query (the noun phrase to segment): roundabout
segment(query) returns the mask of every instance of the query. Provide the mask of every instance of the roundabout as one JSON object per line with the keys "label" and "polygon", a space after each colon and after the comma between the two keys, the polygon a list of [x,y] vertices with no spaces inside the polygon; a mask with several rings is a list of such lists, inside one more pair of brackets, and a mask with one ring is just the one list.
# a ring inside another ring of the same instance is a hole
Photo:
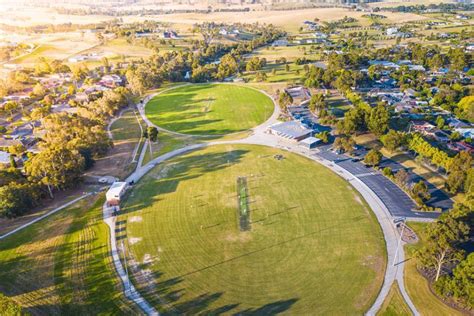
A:
{"label": "roundabout", "polygon": [[[139,282],[135,282],[138,289],[150,303],[163,312],[185,314],[222,312],[239,313],[268,313],[276,311],[298,314],[361,314],[371,306],[381,286],[386,263],[383,237],[380,226],[361,196],[349,184],[326,168],[304,157],[277,149],[253,145],[228,144],[205,147],[167,160],[149,171],[134,189],[123,208],[124,213],[118,220],[126,223],[125,230],[131,259],[129,264]],[[246,202],[249,222],[248,229],[241,229],[239,207],[242,196],[239,179],[245,179]]]}
{"label": "roundabout", "polygon": [[153,124],[169,131],[182,134],[200,136],[218,136],[245,131],[263,123],[272,115],[274,108],[273,101],[265,94],[253,88],[230,84],[198,84],[186,85],[168,89],[156,95],[146,104],[145,111],[147,119]]}

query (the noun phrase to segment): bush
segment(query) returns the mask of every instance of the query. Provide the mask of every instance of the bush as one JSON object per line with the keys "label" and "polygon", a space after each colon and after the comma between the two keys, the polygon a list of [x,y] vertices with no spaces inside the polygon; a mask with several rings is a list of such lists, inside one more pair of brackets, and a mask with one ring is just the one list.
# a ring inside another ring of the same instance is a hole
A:
{"label": "bush", "polygon": [[384,176],[385,176],[389,178],[393,177],[393,172],[391,168],[389,167],[385,167],[382,172]]}

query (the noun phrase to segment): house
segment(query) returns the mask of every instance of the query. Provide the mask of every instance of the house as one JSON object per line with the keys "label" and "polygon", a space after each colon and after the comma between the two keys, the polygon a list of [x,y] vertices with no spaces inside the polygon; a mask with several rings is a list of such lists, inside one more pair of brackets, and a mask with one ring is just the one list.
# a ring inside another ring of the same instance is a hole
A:
{"label": "house", "polygon": [[6,149],[11,146],[23,145],[21,141],[17,139],[7,138],[0,138],[0,149]]}
{"label": "house", "polygon": [[447,143],[449,140],[449,135],[444,132],[440,130],[434,132],[433,136],[436,140],[440,142]]}
{"label": "house", "polygon": [[110,88],[115,88],[113,87],[121,86],[123,82],[123,80],[119,75],[113,74],[111,75],[104,75],[99,82],[100,85]]}
{"label": "house", "polygon": [[78,109],[77,107],[72,107],[67,104],[68,103],[63,103],[61,104],[56,104],[51,106],[51,112],[54,113],[71,113],[69,114],[77,113]]}
{"label": "house", "polygon": [[387,28],[386,31],[386,35],[390,36],[394,36],[398,34],[398,28],[394,27],[389,27],[391,28]]}
{"label": "house", "polygon": [[122,197],[127,188],[127,182],[114,182],[106,193],[106,197],[107,205],[110,206],[119,206]]}
{"label": "house", "polygon": [[277,39],[279,40],[275,40],[272,44],[273,47],[284,46],[288,46],[289,44],[287,40],[285,39]]}
{"label": "house", "polygon": [[412,129],[425,135],[430,135],[434,134],[435,126],[425,121],[412,121],[410,124],[410,130],[412,130]]}
{"label": "house", "polygon": [[312,130],[306,128],[298,121],[289,121],[287,122],[277,123],[272,125],[267,129],[268,133],[282,137],[297,142],[302,140],[312,135]]}
{"label": "house", "polygon": [[474,151],[474,146],[468,143],[462,141],[460,142],[456,142],[452,144],[448,144],[448,148],[455,151],[466,151],[473,155]]}
{"label": "house", "polygon": [[293,86],[295,87],[290,87],[285,89],[285,92],[289,94],[293,99],[300,99],[305,100],[309,99],[311,95],[309,91],[306,87],[300,86]]}
{"label": "house", "polygon": [[471,125],[468,123],[466,123],[456,118],[450,118],[448,121],[448,125],[453,128],[456,129],[462,129],[471,128]]}
{"label": "house", "polygon": [[472,127],[470,128],[455,128],[454,130],[458,132],[463,138],[469,138],[474,139],[474,128]]}
{"label": "house", "polygon": [[0,166],[7,167],[10,165],[10,153],[4,151],[0,151]]}

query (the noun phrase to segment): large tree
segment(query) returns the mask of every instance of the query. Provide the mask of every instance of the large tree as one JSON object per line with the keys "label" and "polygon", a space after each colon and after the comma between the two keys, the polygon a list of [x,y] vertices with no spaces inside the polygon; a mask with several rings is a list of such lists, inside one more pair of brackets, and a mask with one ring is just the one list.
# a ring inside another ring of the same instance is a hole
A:
{"label": "large tree", "polygon": [[367,124],[370,131],[375,134],[379,136],[383,134],[388,128],[390,118],[390,114],[386,107],[379,103],[376,107],[372,108],[369,115]]}
{"label": "large tree", "polygon": [[309,109],[314,112],[314,111],[320,114],[322,110],[326,109],[327,105],[326,104],[324,95],[321,93],[317,93],[313,95],[312,95],[310,100],[309,103]]}
{"label": "large tree", "polygon": [[441,275],[445,272],[444,268],[451,264],[455,264],[462,260],[465,252],[460,246],[468,238],[470,229],[468,224],[463,221],[467,213],[455,210],[452,211],[442,214],[436,222],[430,224],[427,229],[427,239],[425,245],[417,254],[421,267],[434,273],[434,280],[437,281]]}
{"label": "large tree", "polygon": [[85,162],[83,157],[78,153],[80,152],[70,150],[64,147],[56,147],[41,151],[41,152],[30,159],[25,166],[26,173],[31,181],[45,186],[51,198],[54,198],[53,191],[55,189],[62,189],[76,185],[84,169]]}

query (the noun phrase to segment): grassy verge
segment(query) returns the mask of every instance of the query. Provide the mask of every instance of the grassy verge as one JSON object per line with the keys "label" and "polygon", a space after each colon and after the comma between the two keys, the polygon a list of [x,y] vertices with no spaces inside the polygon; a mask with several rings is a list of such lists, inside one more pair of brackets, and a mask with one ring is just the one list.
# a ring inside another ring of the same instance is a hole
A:
{"label": "grassy verge", "polygon": [[415,223],[411,222],[409,225],[417,234],[420,240],[416,245],[405,245],[407,259],[405,266],[404,278],[407,291],[417,309],[421,315],[463,315],[462,313],[444,304],[431,290],[429,286],[429,282],[418,272],[416,265],[416,258],[414,257],[416,250],[423,246],[423,240],[425,237],[423,233],[427,223]]}
{"label": "grassy verge", "polygon": [[120,285],[110,260],[108,240],[108,229],[102,221],[102,208],[103,198],[92,197],[76,204],[7,238],[0,243],[0,290],[11,298],[32,314],[74,314],[78,315],[95,314],[124,314],[134,312],[133,307],[122,295]]}
{"label": "grassy verge", "polygon": [[380,310],[377,314],[377,316],[408,316],[412,315],[411,311],[409,307],[406,303],[401,293],[397,281],[392,286],[389,293],[384,302]]}

